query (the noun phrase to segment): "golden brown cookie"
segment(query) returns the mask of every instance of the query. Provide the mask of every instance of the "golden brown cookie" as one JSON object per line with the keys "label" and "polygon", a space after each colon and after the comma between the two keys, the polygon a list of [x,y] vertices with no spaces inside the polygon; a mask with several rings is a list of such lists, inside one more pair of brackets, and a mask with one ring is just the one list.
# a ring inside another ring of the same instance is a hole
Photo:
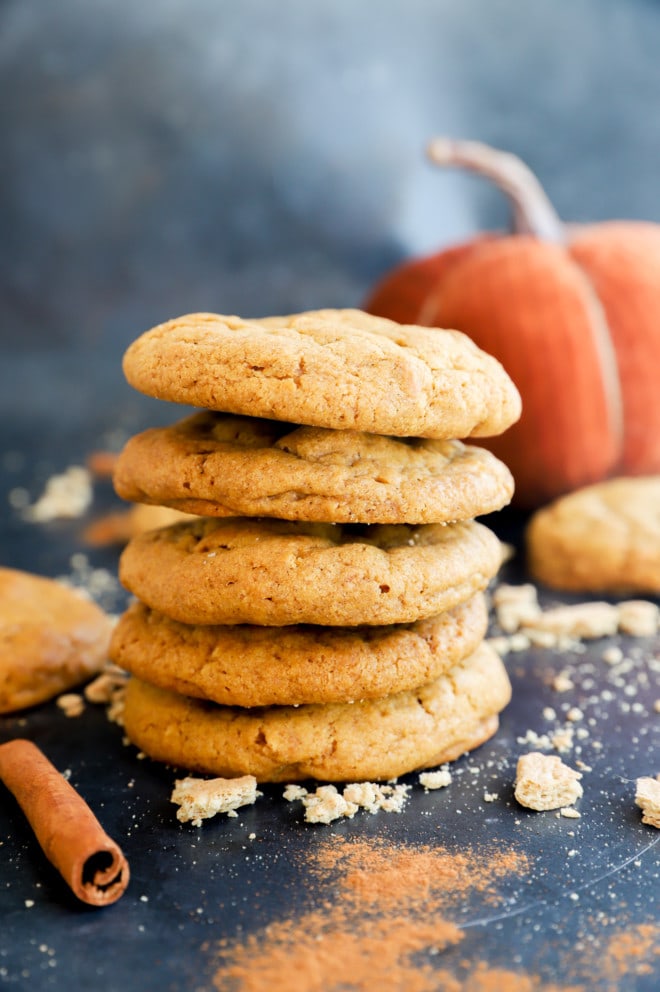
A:
{"label": "golden brown cookie", "polygon": [[0,713],[9,713],[41,703],[89,678],[102,668],[106,660],[112,625],[110,618],[95,604],[76,591],[54,580],[18,570],[0,568]]}
{"label": "golden brown cookie", "polygon": [[246,707],[351,701],[385,696],[430,682],[476,649],[487,631],[487,610],[482,593],[442,615],[408,625],[350,628],[299,626],[270,628],[250,625],[228,626],[194,626],[178,623],[150,610],[141,603],[133,603],[115,626],[110,651],[112,660],[141,679],[179,693],[227,705]]}
{"label": "golden brown cookie", "polygon": [[282,706],[250,710],[222,706],[185,697],[131,678],[126,690],[124,726],[129,739],[151,758],[198,772],[227,777],[252,774],[260,781],[290,781],[308,778],[341,781],[390,779],[411,771],[453,760],[488,739],[497,729],[498,715],[510,699],[510,684],[502,662],[485,642],[469,657],[456,665],[450,673],[419,689],[379,699],[346,704]]}
{"label": "golden brown cookie", "polygon": [[148,395],[201,408],[327,428],[348,429],[386,435],[449,438],[500,434],[520,416],[520,395],[500,364],[460,332],[402,325],[355,310],[322,310],[287,316],[251,320],[205,313],[186,315],[157,326],[134,341],[124,356],[123,369],[129,384]]}
{"label": "golden brown cookie", "polygon": [[484,589],[501,563],[501,543],[489,529],[476,522],[410,527],[404,525],[380,526],[337,525],[270,520],[202,518],[139,535],[130,542],[121,554],[119,576],[124,587],[153,609],[185,624],[251,624],[277,626],[305,623],[335,626],[380,625],[411,622],[441,613]]}
{"label": "golden brown cookie", "polygon": [[484,449],[454,440],[402,439],[357,432],[295,426],[273,421],[201,411],[170,427],[150,429],[130,439],[120,456],[113,476],[117,493],[125,500],[170,506],[182,511],[209,516],[268,516],[282,519],[345,523],[433,523],[468,519],[497,510],[511,500],[514,480],[505,465]]}
{"label": "golden brown cookie", "polygon": [[632,591],[660,595],[660,476],[613,479],[578,490],[539,510],[531,519],[526,534],[527,551],[530,571],[536,580],[558,589],[600,592],[621,592]]}
{"label": "golden brown cookie", "polygon": [[83,536],[86,543],[95,546],[101,546],[125,544],[133,537],[146,531],[189,519],[189,515],[170,507],[144,503],[138,503],[125,510],[110,513],[92,520],[85,529]]}

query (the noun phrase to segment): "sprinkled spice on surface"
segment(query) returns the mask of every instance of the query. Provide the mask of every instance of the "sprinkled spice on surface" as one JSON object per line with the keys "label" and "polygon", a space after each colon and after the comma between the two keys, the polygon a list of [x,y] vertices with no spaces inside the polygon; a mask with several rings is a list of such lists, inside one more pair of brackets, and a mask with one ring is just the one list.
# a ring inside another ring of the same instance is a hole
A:
{"label": "sprinkled spice on surface", "polygon": [[[470,893],[478,892],[486,903],[495,901],[495,882],[504,876],[525,874],[529,861],[513,850],[492,848],[484,852],[464,851],[457,854],[440,847],[399,845],[380,839],[346,839],[332,834],[313,849],[305,863],[306,872],[318,883],[317,890],[323,894],[322,908],[315,908],[296,917],[279,920],[239,942],[224,941],[218,949],[223,961],[214,978],[216,989],[247,992],[338,992],[342,990],[393,992],[455,992],[465,987],[455,976],[435,967],[439,953],[461,942],[463,935],[450,913]],[[484,992],[496,988],[501,992],[566,992],[558,986],[546,986],[537,980],[506,971],[491,971],[477,964],[472,972],[470,988]]]}

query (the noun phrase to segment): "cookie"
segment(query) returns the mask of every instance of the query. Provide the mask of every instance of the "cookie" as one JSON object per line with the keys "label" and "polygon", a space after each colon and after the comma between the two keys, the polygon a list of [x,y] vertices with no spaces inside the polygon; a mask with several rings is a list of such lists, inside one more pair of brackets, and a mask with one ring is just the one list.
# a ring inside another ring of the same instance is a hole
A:
{"label": "cookie", "polygon": [[499,712],[508,704],[511,688],[503,663],[485,642],[468,658],[458,663],[449,673],[419,689],[368,701],[302,706],[282,706],[248,710],[194,700],[131,678],[126,689],[124,727],[129,739],[146,754],[159,761],[210,775],[229,777],[252,774],[261,782],[302,780],[308,778],[334,781],[387,780],[420,768],[431,767],[456,758],[489,738],[497,730]]}
{"label": "cookie", "polygon": [[85,543],[94,546],[122,545],[138,534],[188,519],[190,516],[171,507],[144,503],[137,503],[127,509],[106,514],[91,521],[84,530],[83,536]]}
{"label": "cookie", "polygon": [[468,519],[500,509],[512,499],[513,479],[505,465],[484,449],[455,440],[401,439],[357,432],[295,426],[273,421],[201,411],[170,427],[150,429],[130,439],[120,455],[114,474],[115,490],[124,500],[170,506],[182,511],[209,516],[265,516],[279,519],[347,523],[432,523]]}
{"label": "cookie", "polygon": [[9,713],[37,705],[88,679],[103,667],[106,660],[112,625],[110,618],[95,604],[74,590],[52,579],[8,568],[0,568],[0,713]]}
{"label": "cookie", "polygon": [[537,581],[558,589],[591,592],[636,592],[660,595],[660,476],[613,479],[578,490],[539,510],[531,519],[526,532],[526,545],[530,572]]}
{"label": "cookie", "polygon": [[338,525],[270,520],[201,518],[136,536],[125,548],[120,558],[119,577],[125,588],[153,609],[185,624],[249,624],[280,626],[303,623],[336,626],[379,625],[411,622],[441,613],[484,589],[501,563],[501,543],[489,529],[476,522],[411,527],[403,525],[381,526]]}
{"label": "cookie", "polygon": [[157,326],[134,341],[124,355],[123,368],[127,380],[135,389],[157,398],[201,408],[313,426],[398,436],[411,436],[443,439],[498,435],[519,418],[521,406],[518,392],[501,365],[460,332],[402,325],[355,310],[320,310],[295,315],[251,320],[206,313],[186,315]]}
{"label": "cookie", "polygon": [[351,701],[388,695],[430,682],[476,649],[487,631],[487,610],[482,593],[465,603],[436,617],[408,625],[350,628],[300,626],[271,628],[247,625],[231,626],[192,626],[178,623],[152,611],[140,603],[133,603],[119,620],[112,637],[110,655],[115,663],[143,680],[185,695],[206,699],[225,705],[247,707]]}

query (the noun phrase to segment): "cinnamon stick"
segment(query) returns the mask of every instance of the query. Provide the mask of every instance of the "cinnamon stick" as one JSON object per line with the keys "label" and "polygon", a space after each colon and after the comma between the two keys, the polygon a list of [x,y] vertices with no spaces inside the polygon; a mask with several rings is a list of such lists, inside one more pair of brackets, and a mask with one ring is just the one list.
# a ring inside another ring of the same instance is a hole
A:
{"label": "cinnamon stick", "polygon": [[27,740],[17,739],[0,745],[0,779],[13,794],[26,816],[46,856],[57,869],[78,899],[92,906],[105,906],[115,902],[125,892],[129,879],[128,863],[119,847],[106,833],[84,800],[34,744]]}

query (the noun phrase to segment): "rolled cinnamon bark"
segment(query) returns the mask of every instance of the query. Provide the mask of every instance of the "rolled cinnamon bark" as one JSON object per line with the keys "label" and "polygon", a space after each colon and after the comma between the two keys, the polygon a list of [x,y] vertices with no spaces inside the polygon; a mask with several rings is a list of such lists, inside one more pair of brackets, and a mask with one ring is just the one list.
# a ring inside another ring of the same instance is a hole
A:
{"label": "rolled cinnamon bark", "polygon": [[105,906],[115,902],[125,892],[129,879],[128,863],[119,847],[105,832],[84,800],[34,744],[27,740],[17,739],[0,745],[0,778],[13,794],[30,823],[39,843],[47,857],[58,870],[78,899],[92,906]]}

